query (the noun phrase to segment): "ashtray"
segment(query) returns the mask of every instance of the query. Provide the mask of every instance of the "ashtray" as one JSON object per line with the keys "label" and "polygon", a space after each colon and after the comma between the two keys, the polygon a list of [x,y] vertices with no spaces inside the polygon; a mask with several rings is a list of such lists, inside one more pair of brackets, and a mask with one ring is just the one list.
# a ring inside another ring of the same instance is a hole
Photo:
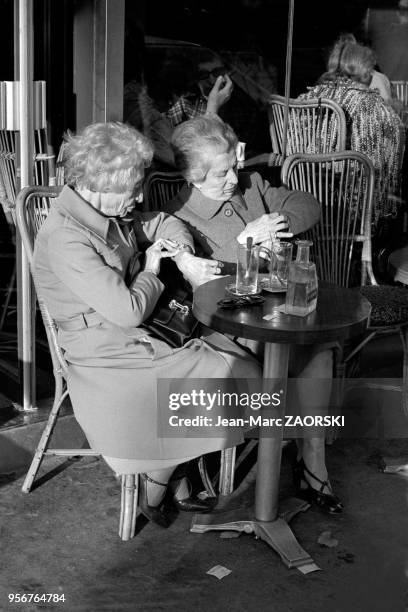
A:
{"label": "ashtray", "polygon": [[236,283],[233,283],[226,286],[226,291],[231,294],[237,297],[241,297],[245,295],[249,296],[256,295],[260,295],[262,291],[262,287],[258,282],[258,287],[256,292],[248,294],[244,294],[237,292],[236,287]]}

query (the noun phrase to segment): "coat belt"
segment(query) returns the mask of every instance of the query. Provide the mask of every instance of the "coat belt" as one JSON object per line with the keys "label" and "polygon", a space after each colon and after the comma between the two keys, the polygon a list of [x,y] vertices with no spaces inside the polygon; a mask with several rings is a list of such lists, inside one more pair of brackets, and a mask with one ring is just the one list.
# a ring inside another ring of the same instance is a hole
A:
{"label": "coat belt", "polygon": [[56,321],[57,327],[63,331],[78,331],[90,327],[94,327],[101,323],[104,319],[99,313],[95,312],[89,313],[83,313],[72,318],[68,320],[62,321]]}

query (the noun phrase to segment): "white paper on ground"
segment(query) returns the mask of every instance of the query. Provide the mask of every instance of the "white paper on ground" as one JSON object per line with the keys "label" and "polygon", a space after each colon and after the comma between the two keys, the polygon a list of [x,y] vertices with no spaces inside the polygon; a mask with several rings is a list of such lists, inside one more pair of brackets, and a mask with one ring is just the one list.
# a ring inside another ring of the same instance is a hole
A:
{"label": "white paper on ground", "polygon": [[300,566],[297,568],[301,573],[305,574],[305,575],[315,571],[321,570],[321,568],[317,566],[314,562]]}
{"label": "white paper on ground", "polygon": [[206,572],[209,576],[210,575],[217,577],[218,579],[222,579],[223,578],[231,573],[231,570],[230,570],[225,567],[220,565],[216,565]]}

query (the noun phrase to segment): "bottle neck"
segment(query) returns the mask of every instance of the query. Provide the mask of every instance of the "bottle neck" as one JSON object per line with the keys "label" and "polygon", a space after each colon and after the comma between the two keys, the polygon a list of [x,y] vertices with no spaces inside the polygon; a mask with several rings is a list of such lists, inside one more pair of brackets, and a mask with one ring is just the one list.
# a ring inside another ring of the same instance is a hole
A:
{"label": "bottle neck", "polygon": [[296,261],[302,263],[309,263],[309,253],[310,247],[305,245],[299,245],[297,250],[297,254]]}

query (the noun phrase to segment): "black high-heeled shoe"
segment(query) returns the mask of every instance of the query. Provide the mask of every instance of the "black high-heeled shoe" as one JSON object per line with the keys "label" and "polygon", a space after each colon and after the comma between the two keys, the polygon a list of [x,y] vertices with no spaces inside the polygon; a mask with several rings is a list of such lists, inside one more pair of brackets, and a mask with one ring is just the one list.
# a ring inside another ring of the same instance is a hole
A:
{"label": "black high-heeled shoe", "polygon": [[[302,458],[293,464],[293,478],[297,493],[300,497],[311,503],[315,503],[320,509],[330,514],[341,514],[343,511],[343,506],[339,498],[332,493],[324,493],[324,489],[327,488],[330,492],[330,486],[328,480],[324,481],[320,479],[309,470],[305,464],[303,458]],[[321,485],[319,489],[313,488],[306,478],[305,474],[307,474]],[[306,488],[302,487],[302,483],[307,484]]]}
{"label": "black high-heeled shoe", "polygon": [[[202,500],[196,497],[191,496],[192,487],[190,481],[184,475],[183,477],[169,480],[169,489],[173,495],[173,503],[178,509],[185,512],[206,513],[210,512],[214,507],[216,503],[216,498],[210,497]],[[181,499],[178,495],[178,492],[183,482],[187,484],[187,488],[189,492],[187,497]]]}
{"label": "black high-heeled shoe", "polygon": [[140,510],[146,518],[163,528],[168,528],[170,524],[170,521],[168,517],[163,511],[160,506],[150,506],[148,503],[147,482],[161,486],[167,489],[167,483],[161,483],[153,479],[143,472],[139,476],[139,490],[138,503]]}

